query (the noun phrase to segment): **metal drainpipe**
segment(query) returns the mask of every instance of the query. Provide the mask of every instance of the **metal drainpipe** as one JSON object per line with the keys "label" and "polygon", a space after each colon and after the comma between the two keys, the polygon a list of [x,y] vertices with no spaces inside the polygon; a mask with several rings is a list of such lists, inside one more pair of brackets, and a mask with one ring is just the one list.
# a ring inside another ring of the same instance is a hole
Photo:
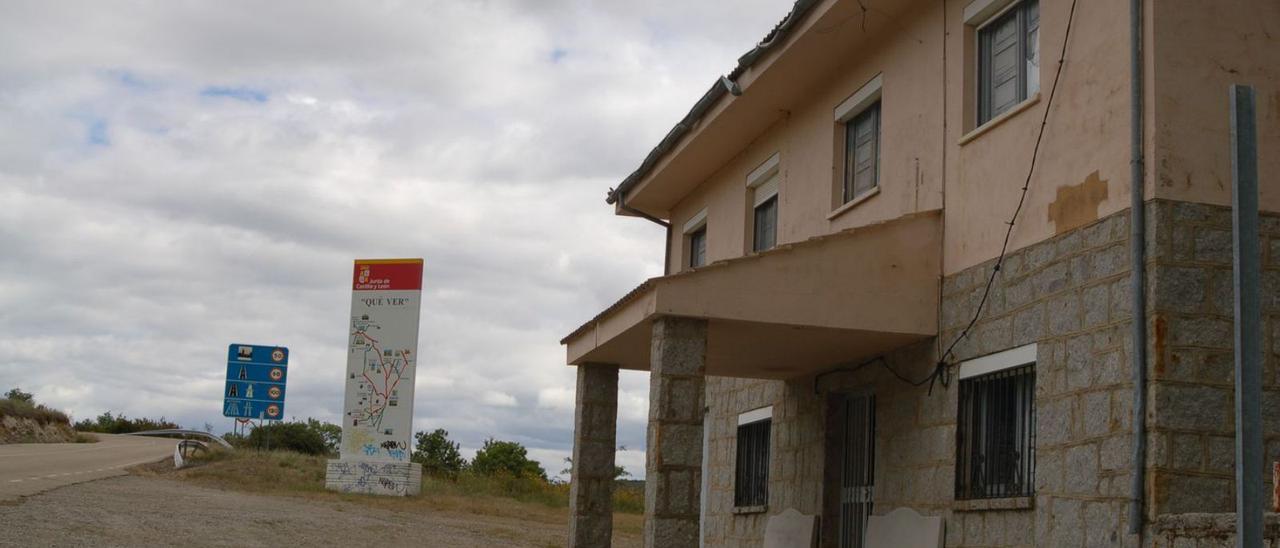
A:
{"label": "metal drainpipe", "polygon": [[1144,202],[1145,186],[1144,163],[1144,111],[1143,0],[1130,0],[1131,28],[1131,242],[1132,371],[1133,391],[1133,442],[1132,497],[1129,515],[1129,533],[1139,535],[1139,542],[1143,533],[1145,517],[1146,412],[1147,405],[1146,374],[1147,350],[1145,275],[1145,217]]}
{"label": "metal drainpipe", "polygon": [[625,193],[618,193],[618,200],[619,208],[627,212],[634,214],[661,226],[666,229],[665,236],[665,245],[663,270],[664,276],[670,274],[672,229],[671,224],[658,218],[627,206],[625,200]]}

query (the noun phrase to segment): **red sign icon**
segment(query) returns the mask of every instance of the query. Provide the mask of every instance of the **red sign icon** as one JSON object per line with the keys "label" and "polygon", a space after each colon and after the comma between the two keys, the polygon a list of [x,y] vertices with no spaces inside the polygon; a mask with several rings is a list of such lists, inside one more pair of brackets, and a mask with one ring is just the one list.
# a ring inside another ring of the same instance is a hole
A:
{"label": "red sign icon", "polygon": [[284,377],[284,372],[282,368],[272,368],[269,374],[270,378],[275,381],[279,381]]}
{"label": "red sign icon", "polygon": [[269,397],[273,399],[279,399],[281,395],[281,390],[278,386],[273,386],[269,388],[268,393]]}
{"label": "red sign icon", "polygon": [[275,418],[279,416],[280,412],[279,406],[275,404],[272,404],[267,407],[266,412],[267,416],[271,418]]}

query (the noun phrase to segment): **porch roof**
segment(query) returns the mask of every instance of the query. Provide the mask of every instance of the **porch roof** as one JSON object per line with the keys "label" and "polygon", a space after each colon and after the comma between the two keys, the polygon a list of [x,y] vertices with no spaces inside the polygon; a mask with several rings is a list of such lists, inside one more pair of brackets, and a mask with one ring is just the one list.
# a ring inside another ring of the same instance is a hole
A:
{"label": "porch roof", "polygon": [[717,262],[691,271],[649,279],[561,341],[566,347],[568,364],[610,363],[626,369],[649,370],[651,321],[660,315],[708,319],[707,375],[784,379],[815,373],[838,364],[865,358],[936,335],[940,276],[941,218],[936,210],[784,245],[762,253]]}

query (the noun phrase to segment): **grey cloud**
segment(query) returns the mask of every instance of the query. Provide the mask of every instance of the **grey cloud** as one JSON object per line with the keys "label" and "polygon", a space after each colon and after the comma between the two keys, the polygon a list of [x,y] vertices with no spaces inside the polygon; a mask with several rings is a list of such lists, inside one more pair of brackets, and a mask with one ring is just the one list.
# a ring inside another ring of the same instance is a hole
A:
{"label": "grey cloud", "polygon": [[[292,350],[288,416],[338,419],[352,258],[420,255],[427,260],[415,428],[446,427],[467,448],[478,448],[488,436],[521,441],[554,473],[571,448],[572,408],[548,398],[575,386],[558,339],[661,267],[662,230],[641,220],[616,218],[603,202],[604,190],[622,179],[704,90],[789,9],[787,0],[751,0],[726,11],[721,3],[605,2],[247,3],[91,3],[8,2],[0,28],[0,312],[0,389],[18,384],[82,419],[109,410],[231,429],[218,414],[224,348],[231,342],[287,344]],[[619,442],[632,449],[618,458],[641,476],[647,376],[629,371],[621,378]],[[248,100],[207,96],[208,89],[249,90]]]}

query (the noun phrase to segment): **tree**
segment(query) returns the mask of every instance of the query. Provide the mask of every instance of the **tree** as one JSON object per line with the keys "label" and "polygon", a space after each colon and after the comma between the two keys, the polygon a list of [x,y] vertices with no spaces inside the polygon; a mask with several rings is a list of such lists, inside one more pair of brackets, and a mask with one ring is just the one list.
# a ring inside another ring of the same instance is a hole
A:
{"label": "tree", "polygon": [[459,444],[448,439],[448,431],[439,428],[429,433],[422,431],[415,433],[415,447],[410,461],[420,463],[427,474],[453,476],[459,473],[466,465],[466,461],[462,457],[459,451]]}
{"label": "tree", "polygon": [[34,404],[34,397],[32,393],[22,391],[19,387],[14,387],[5,393],[5,399],[15,400],[31,404]]}
{"label": "tree", "polygon": [[478,451],[471,464],[471,469],[478,473],[486,475],[506,475],[522,478],[539,478],[546,481],[546,471],[536,462],[528,458],[526,448],[517,442],[505,441],[498,441],[491,438],[486,440],[482,449]]}
{"label": "tree", "polygon": [[272,421],[272,423],[254,428],[248,436],[248,445],[260,449],[286,450],[311,455],[324,455],[328,454],[328,448],[322,435],[302,422],[278,422]]}
{"label": "tree", "polygon": [[339,450],[343,428],[339,425],[322,421],[312,418],[307,418],[306,424],[308,428],[318,433],[323,439],[330,453],[337,453]]}
{"label": "tree", "polygon": [[[623,466],[615,465],[614,468],[614,481],[620,480],[631,475]],[[566,468],[560,471],[560,475],[572,477],[573,461],[571,457],[565,457],[564,460],[566,464]]]}

